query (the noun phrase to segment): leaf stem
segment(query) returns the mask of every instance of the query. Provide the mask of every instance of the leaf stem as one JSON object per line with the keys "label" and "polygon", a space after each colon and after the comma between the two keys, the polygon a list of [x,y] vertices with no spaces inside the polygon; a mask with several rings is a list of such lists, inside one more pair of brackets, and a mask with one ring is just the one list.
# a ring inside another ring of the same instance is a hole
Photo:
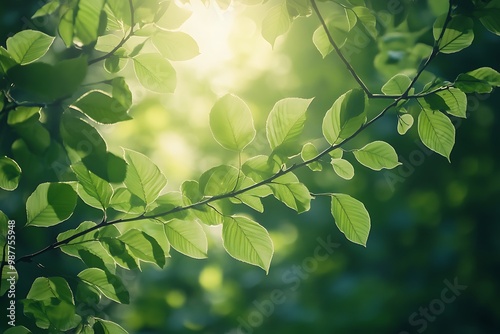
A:
{"label": "leaf stem", "polygon": [[108,58],[115,54],[115,52],[119,49],[133,36],[134,32],[135,21],[134,10],[134,6],[132,0],[129,0],[130,14],[131,23],[129,32],[125,35],[119,43],[110,51],[106,54],[102,56],[93,59],[88,62],[88,65],[91,65],[95,63],[99,62]]}

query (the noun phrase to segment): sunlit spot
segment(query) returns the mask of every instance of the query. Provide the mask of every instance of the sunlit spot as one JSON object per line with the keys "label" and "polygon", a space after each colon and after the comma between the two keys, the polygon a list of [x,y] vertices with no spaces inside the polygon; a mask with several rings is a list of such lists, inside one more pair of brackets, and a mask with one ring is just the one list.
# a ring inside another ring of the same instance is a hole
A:
{"label": "sunlit spot", "polygon": [[210,291],[211,290],[216,290],[221,287],[223,278],[222,273],[220,268],[215,266],[206,266],[201,272],[199,278],[200,285],[205,289]]}
{"label": "sunlit spot", "polygon": [[174,308],[179,308],[183,306],[185,304],[186,298],[185,294],[182,291],[178,290],[170,290],[165,297],[165,299],[168,305]]}

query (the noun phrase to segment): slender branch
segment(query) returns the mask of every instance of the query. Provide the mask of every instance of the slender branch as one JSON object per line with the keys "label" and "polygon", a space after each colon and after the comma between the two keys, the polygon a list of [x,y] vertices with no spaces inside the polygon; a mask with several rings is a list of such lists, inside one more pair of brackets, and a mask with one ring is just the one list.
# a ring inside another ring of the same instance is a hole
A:
{"label": "slender branch", "polygon": [[406,97],[411,89],[418,80],[420,76],[423,72],[428,66],[434,58],[438,55],[439,51],[439,45],[443,37],[448,25],[450,22],[452,17],[451,15],[453,10],[452,1],[450,0],[449,3],[447,15],[441,31],[439,36],[435,42],[431,53],[423,65],[420,67],[415,76],[412,80],[409,86],[406,90],[401,96]]}
{"label": "slender branch", "polygon": [[96,58],[89,61],[88,64],[91,65],[95,63],[99,62],[108,58],[115,54],[115,52],[119,49],[133,36],[134,32],[135,19],[134,12],[134,8],[132,0],[129,0],[130,14],[131,23],[130,24],[130,30],[114,48],[106,54],[102,56]]}
{"label": "slender branch", "polygon": [[321,23],[329,41],[332,46],[339,57],[345,65],[353,77],[366,94],[370,97],[374,97],[374,94],[372,94],[366,85],[362,80],[357,74],[352,66],[342,53],[340,49],[334,40],[322,15],[320,12],[315,0],[310,0],[312,7]]}

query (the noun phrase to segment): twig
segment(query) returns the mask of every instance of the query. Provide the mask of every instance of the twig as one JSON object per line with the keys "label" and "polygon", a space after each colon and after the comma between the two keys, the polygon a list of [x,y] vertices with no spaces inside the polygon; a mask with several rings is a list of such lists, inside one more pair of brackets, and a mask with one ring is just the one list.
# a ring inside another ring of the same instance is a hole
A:
{"label": "twig", "polygon": [[134,8],[132,0],[129,0],[129,4],[131,15],[131,24],[130,29],[127,35],[125,35],[119,43],[110,51],[106,54],[102,56],[96,58],[89,61],[88,66],[106,59],[110,57],[120,48],[133,36],[134,32],[135,19],[134,14]]}

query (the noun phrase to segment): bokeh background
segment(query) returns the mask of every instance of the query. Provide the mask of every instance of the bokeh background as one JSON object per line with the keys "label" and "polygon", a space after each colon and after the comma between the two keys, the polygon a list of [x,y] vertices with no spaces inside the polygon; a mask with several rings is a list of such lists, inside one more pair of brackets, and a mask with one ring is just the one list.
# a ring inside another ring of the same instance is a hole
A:
{"label": "bokeh background", "polygon": [[[467,334],[500,333],[499,275],[500,271],[500,159],[498,147],[500,143],[499,95],[497,91],[490,95],[469,96],[468,120],[455,120],[457,135],[450,162],[420,145],[415,125],[404,138],[397,134],[395,113],[388,115],[351,143],[348,148],[360,147],[373,140],[384,140],[394,145],[404,165],[390,171],[374,172],[363,167],[347,154],[356,171],[354,180],[345,181],[336,176],[325,162],[321,175],[303,169],[298,174],[313,192],[343,192],[361,200],[371,214],[372,228],[366,248],[348,242],[335,226],[327,198],[316,198],[309,212],[299,215],[272,199],[265,199],[266,211],[260,214],[240,208],[270,230],[276,251],[268,276],[261,269],[233,260],[222,248],[219,228],[207,227],[210,243],[208,260],[193,260],[173,251],[164,270],[146,266],[142,272],[122,272],[123,278],[132,293],[131,305],[100,304],[94,312],[105,312],[132,333],[237,333],[238,328],[244,333],[450,333]],[[179,82],[174,95],[152,95],[133,85],[135,106],[131,112],[134,121],[100,129],[112,151],[119,152],[121,146],[144,152],[161,167],[169,180],[168,190],[177,190],[182,181],[197,177],[206,169],[220,163],[237,163],[237,157],[216,145],[208,126],[208,112],[217,98],[229,92],[241,96],[251,107],[258,133],[256,140],[246,152],[246,156],[266,151],[265,120],[275,102],[285,97],[315,98],[309,109],[304,141],[320,138],[322,116],[339,95],[356,85],[335,54],[322,59],[311,41],[312,33],[320,23],[314,18],[296,20],[286,38],[280,37],[273,48],[260,37],[261,8],[253,7],[244,10],[237,6],[223,13],[213,2],[208,7],[193,1],[195,12],[182,28],[198,41],[201,54],[193,60],[175,63]],[[476,24],[474,45],[458,54],[438,56],[429,71],[452,81],[458,73],[484,66],[499,69],[500,44],[497,37]],[[396,20],[406,20],[406,30],[413,33],[397,47],[410,53],[414,41],[432,44],[431,26],[436,15],[443,11],[439,4],[416,1],[409,7],[404,2]],[[20,265],[19,297],[25,295],[33,276],[62,276],[69,279],[81,270],[80,263],[59,252],[50,252],[33,263]],[[370,88],[376,92],[398,67],[375,68],[374,61],[380,46],[369,41],[351,45],[350,60]],[[44,1],[11,1],[0,2],[0,30],[2,45],[12,32],[40,25],[27,20]],[[36,250],[52,242],[59,231],[55,228],[43,233],[35,228],[24,229],[19,226],[17,235],[19,255]],[[28,194],[0,192],[0,201],[7,215],[18,222],[26,220],[22,204]],[[323,243],[317,239],[334,243],[336,250],[321,259],[314,257],[316,248]],[[88,209],[80,202],[76,213],[64,227],[89,219]],[[382,15],[388,6],[381,2],[373,8]],[[18,323],[34,328],[28,320],[18,317]],[[383,104],[373,104],[373,111],[380,110]],[[40,181],[32,177],[32,190]],[[382,24],[380,33],[390,33]],[[449,285],[458,285],[454,294]]]}

